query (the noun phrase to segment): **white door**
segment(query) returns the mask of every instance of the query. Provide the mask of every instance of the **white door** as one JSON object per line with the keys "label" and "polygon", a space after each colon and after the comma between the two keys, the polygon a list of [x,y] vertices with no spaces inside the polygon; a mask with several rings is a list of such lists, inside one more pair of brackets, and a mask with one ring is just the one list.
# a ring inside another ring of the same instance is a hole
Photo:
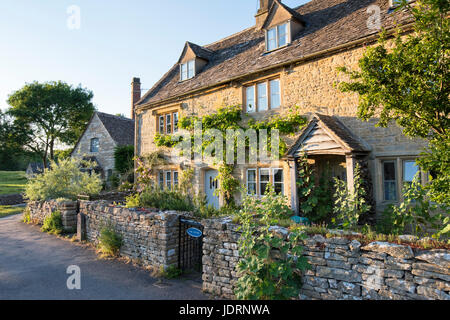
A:
{"label": "white door", "polygon": [[214,208],[219,209],[219,197],[214,194],[215,190],[218,189],[218,180],[214,178],[216,178],[218,174],[217,170],[209,170],[205,171],[205,182],[204,180],[205,191],[207,203],[209,206],[213,206]]}

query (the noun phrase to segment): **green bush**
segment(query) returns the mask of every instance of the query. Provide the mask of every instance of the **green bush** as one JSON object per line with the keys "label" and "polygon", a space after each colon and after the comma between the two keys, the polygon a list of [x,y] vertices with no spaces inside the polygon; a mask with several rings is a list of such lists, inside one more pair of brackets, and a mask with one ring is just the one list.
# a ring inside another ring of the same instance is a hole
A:
{"label": "green bush", "polygon": [[122,236],[116,233],[113,227],[109,225],[102,227],[100,232],[99,241],[99,248],[102,253],[111,256],[117,256],[118,253],[123,243]]}
{"label": "green bush", "polygon": [[387,234],[393,234],[397,235],[405,232],[420,236],[428,235],[428,233],[432,233],[433,238],[438,239],[447,237],[450,232],[450,207],[443,204],[438,204],[429,200],[429,193],[427,189],[423,187],[419,181],[419,176],[415,176],[411,184],[405,184],[403,189],[404,201],[397,205],[391,205],[387,207],[383,213],[381,221],[377,224],[377,231]]}
{"label": "green bush", "polygon": [[99,193],[102,188],[102,182],[99,176],[94,173],[90,174],[81,170],[82,166],[89,168],[93,164],[74,158],[62,159],[59,163],[51,162],[51,170],[45,169],[44,173],[29,180],[25,189],[25,196],[29,199],[33,201],[47,200],[61,198],[68,198],[72,200],[76,200],[79,194],[94,195]]}
{"label": "green bush", "polygon": [[54,211],[48,216],[44,219],[43,226],[41,227],[41,231],[44,232],[57,235],[62,233],[63,231],[62,217],[60,211]]}
{"label": "green bush", "polygon": [[128,171],[133,169],[134,167],[134,146],[132,145],[128,145],[124,146],[117,146],[114,151],[115,169],[115,171],[121,174],[127,173]]}
{"label": "green bush", "polygon": [[160,272],[161,276],[167,279],[173,279],[177,278],[181,276],[183,272],[179,268],[175,266],[171,266],[166,269],[165,271],[161,265],[161,270]]}
{"label": "green bush", "polygon": [[350,229],[354,228],[358,225],[359,219],[361,216],[369,211],[371,207],[366,202],[365,198],[366,192],[363,186],[363,181],[361,177],[361,170],[359,164],[355,165],[354,178],[354,186],[352,191],[348,190],[347,183],[336,178],[335,179],[335,202],[333,211],[337,216],[331,220],[335,224],[339,224],[344,229]]}
{"label": "green bush", "polygon": [[31,219],[31,214],[29,208],[26,208],[24,212],[23,211],[22,222],[23,222],[27,224],[30,224],[32,222]]}
{"label": "green bush", "polygon": [[271,227],[278,225],[280,219],[290,216],[292,212],[287,203],[287,198],[276,194],[272,185],[269,185],[269,192],[262,198],[248,196],[243,191],[243,206],[239,213],[239,221],[243,224],[239,227],[243,234],[239,240],[239,253],[242,258],[237,265],[237,269],[240,274],[236,284],[235,294],[238,299],[252,300],[283,299],[289,299],[298,296],[301,282],[298,272],[309,268],[306,258],[302,255],[303,249],[301,242],[307,236],[298,228],[292,228],[288,241],[285,241],[274,233]]}

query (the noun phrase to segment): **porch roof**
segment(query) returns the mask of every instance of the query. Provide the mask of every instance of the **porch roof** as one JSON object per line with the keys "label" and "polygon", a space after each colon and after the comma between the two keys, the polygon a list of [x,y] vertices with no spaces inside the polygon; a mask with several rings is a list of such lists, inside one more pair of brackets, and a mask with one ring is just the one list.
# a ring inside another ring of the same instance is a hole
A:
{"label": "porch roof", "polygon": [[309,155],[331,154],[344,155],[354,153],[368,153],[372,150],[369,145],[359,137],[352,133],[337,117],[320,114],[314,114],[308,126],[303,131],[293,146],[287,152],[287,158],[296,158],[300,156],[301,152],[305,152]]}

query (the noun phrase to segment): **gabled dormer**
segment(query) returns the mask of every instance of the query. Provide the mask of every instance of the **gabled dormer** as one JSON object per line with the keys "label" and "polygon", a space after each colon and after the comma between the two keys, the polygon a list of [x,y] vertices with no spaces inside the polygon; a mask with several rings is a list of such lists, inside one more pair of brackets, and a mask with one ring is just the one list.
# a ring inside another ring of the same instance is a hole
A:
{"label": "gabled dormer", "polygon": [[186,42],[183,52],[179,60],[180,72],[180,81],[184,81],[193,78],[202,71],[211,58],[214,53],[210,50],[197,45],[190,42]]}
{"label": "gabled dormer", "polygon": [[295,37],[304,27],[304,22],[301,15],[294,10],[283,4],[278,0],[273,0],[269,9],[266,17],[260,28],[265,30],[266,53],[289,45]]}

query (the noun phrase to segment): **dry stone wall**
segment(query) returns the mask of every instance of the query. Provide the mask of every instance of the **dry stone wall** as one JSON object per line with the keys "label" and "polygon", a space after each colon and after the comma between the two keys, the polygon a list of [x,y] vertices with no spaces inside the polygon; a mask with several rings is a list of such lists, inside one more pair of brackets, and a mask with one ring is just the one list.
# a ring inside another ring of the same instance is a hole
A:
{"label": "dry stone wall", "polygon": [[116,207],[109,204],[105,201],[98,201],[94,202],[84,201],[80,201],[80,215],[84,215],[85,234],[88,241],[94,243],[98,243],[101,230],[103,227],[109,225],[113,227],[115,231],[121,235],[123,239],[123,244],[120,250],[120,255],[131,259],[135,262],[143,265],[166,269],[171,266],[176,266],[178,262],[178,234],[179,218],[182,213],[171,211],[138,211],[121,207]]}
{"label": "dry stone wall", "polygon": [[[313,269],[304,272],[302,290],[299,293],[299,299],[340,300],[422,300],[426,299],[443,300],[450,300],[450,252],[446,250],[421,250],[402,245],[380,242],[375,242],[362,246],[360,242],[342,237],[326,238],[320,235],[316,235],[307,239],[304,243],[305,249],[304,253]],[[210,293],[226,298],[234,298],[233,291],[238,275],[236,271],[236,266],[239,260],[238,241],[240,235],[237,230],[238,226],[231,223],[231,219],[204,220],[203,271],[203,290]],[[285,239],[289,236],[286,228],[276,228],[275,232]]]}
{"label": "dry stone wall", "polygon": [[46,217],[51,215],[52,212],[59,211],[61,214],[63,227],[65,231],[74,231],[77,226],[77,201],[68,201],[60,202],[53,200],[51,201],[42,202],[36,201],[32,202],[28,202],[27,207],[30,214],[31,221],[37,224],[43,224]]}

